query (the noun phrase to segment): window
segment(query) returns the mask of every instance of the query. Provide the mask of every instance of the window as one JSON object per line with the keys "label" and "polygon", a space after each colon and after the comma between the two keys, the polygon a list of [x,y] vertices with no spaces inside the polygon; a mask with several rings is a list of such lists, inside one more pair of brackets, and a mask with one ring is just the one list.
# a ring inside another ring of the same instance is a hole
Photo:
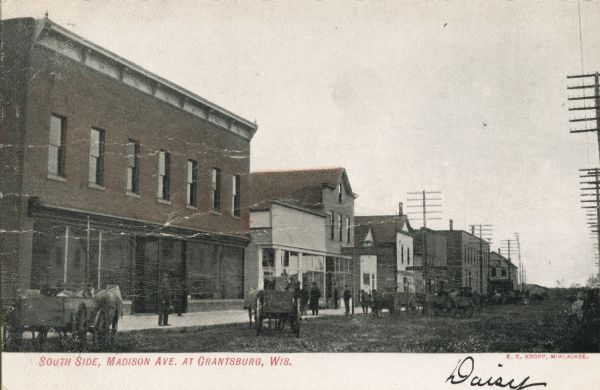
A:
{"label": "window", "polygon": [[197,190],[197,162],[194,160],[188,160],[187,163],[186,189],[186,199],[187,205],[192,206],[196,206]]}
{"label": "window", "polygon": [[363,276],[363,284],[369,286],[370,284],[370,274],[368,273],[364,273]]}
{"label": "window", "polygon": [[275,253],[274,249],[270,248],[264,248],[262,251],[262,263],[263,267],[268,268],[274,268],[275,266]]}
{"label": "window", "polygon": [[239,175],[235,175],[233,176],[232,177],[232,215],[239,217],[240,215],[240,177]]}
{"label": "window", "polygon": [[330,237],[333,241],[335,234],[335,220],[334,213],[329,213],[330,227]]}
{"label": "window", "polygon": [[404,264],[404,248],[402,244],[401,249],[401,264]]}
{"label": "window", "polygon": [[339,241],[343,241],[343,226],[342,222],[343,220],[342,215],[338,214],[338,219],[337,217],[338,222],[339,236]]}
{"label": "window", "polygon": [[50,120],[49,142],[48,155],[48,173],[57,176],[64,177],[65,175],[64,171],[66,127],[66,118],[52,114]]}
{"label": "window", "polygon": [[127,145],[127,180],[126,191],[135,194],[139,194],[139,164],[140,144],[136,141],[129,138]]}
{"label": "window", "polygon": [[407,250],[407,264],[410,265],[410,247],[408,247]]}
{"label": "window", "polygon": [[104,177],[104,154],[105,134],[104,130],[91,128],[90,148],[89,161],[89,174],[88,179],[90,183],[102,186]]}
{"label": "window", "polygon": [[348,217],[346,217],[346,228],[347,242],[350,243],[351,239],[351,233],[350,218]]}
{"label": "window", "polygon": [[217,168],[213,168],[211,176],[211,188],[212,192],[211,194],[212,210],[218,212],[220,211],[220,199],[221,187],[221,171]]}
{"label": "window", "polygon": [[339,185],[338,183],[338,201],[341,202],[343,201],[343,186],[341,182]]}
{"label": "window", "polygon": [[158,198],[164,200],[169,200],[170,196],[169,190],[170,178],[170,153],[166,151],[161,150],[159,153],[159,160],[158,183]]}

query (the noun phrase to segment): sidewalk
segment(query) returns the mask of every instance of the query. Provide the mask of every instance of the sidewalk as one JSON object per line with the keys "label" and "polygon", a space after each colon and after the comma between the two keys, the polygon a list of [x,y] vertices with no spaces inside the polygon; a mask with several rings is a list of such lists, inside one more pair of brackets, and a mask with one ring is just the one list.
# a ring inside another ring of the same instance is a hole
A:
{"label": "sidewalk", "polygon": [[[161,329],[166,330],[175,328],[219,325],[226,324],[245,323],[249,323],[248,313],[244,310],[228,310],[224,311],[213,311],[185,313],[179,318],[176,313],[169,315],[169,322],[170,326],[158,326],[158,314],[146,314],[124,315],[119,321],[118,332],[148,329]],[[343,307],[338,309],[327,309],[319,310],[319,316],[324,315],[344,315],[345,311]],[[302,318],[307,319],[316,318],[311,315],[307,315]]]}

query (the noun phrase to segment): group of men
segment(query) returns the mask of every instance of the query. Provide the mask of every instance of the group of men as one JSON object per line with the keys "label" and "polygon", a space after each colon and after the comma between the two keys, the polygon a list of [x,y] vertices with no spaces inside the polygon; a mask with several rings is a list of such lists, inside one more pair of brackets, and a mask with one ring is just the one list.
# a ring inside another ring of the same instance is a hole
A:
{"label": "group of men", "polygon": [[[313,282],[309,292],[298,280],[294,287],[294,298],[297,304],[299,303],[300,311],[301,315],[306,315],[306,310],[307,304],[314,316],[318,316],[319,312],[319,300],[321,297],[321,292],[316,282]],[[352,294],[347,285],[346,284],[343,294],[344,303],[347,316],[350,312],[350,301]],[[333,293],[334,299],[334,308],[338,308],[339,296],[339,292],[337,288],[335,288]]]}

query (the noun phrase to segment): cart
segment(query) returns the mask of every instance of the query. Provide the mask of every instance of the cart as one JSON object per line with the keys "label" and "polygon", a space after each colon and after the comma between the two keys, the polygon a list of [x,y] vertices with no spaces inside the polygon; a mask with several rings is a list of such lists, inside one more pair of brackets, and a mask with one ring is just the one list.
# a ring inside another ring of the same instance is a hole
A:
{"label": "cart", "polygon": [[294,300],[293,291],[265,290],[261,290],[256,293],[253,307],[256,326],[256,336],[260,335],[263,325],[263,320],[275,320],[276,326],[282,330],[285,325],[285,320],[289,321],[290,327],[295,336],[299,338],[300,332],[300,319],[298,305]]}
{"label": "cart", "polygon": [[111,324],[115,332],[118,319],[118,314],[122,314],[122,305],[114,303],[118,298],[118,302],[122,302],[118,286],[110,286],[106,290],[102,290],[93,297],[82,294],[64,291],[56,296],[43,295],[37,290],[29,290],[22,296],[18,298],[16,302],[9,310],[3,324],[3,343],[5,350],[18,350],[21,344],[24,332],[31,332],[33,340],[40,346],[45,342],[49,331],[57,332],[60,338],[65,338],[69,336],[85,345],[88,331],[93,333],[95,339],[103,344],[107,341]]}
{"label": "cart", "polygon": [[413,314],[417,313],[419,308],[416,295],[415,293],[403,292],[396,292],[398,293],[393,293],[394,297],[394,313],[400,314],[403,308],[406,314]]}

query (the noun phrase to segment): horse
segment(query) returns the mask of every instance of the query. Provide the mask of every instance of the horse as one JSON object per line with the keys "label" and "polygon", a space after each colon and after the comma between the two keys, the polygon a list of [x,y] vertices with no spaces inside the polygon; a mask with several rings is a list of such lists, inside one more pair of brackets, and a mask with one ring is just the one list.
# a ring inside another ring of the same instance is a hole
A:
{"label": "horse", "polygon": [[91,318],[93,319],[94,329],[94,337],[97,342],[104,344],[108,341],[109,333],[114,336],[117,330],[119,318],[123,316],[123,302],[120,291],[119,286],[110,285],[105,289],[98,291],[93,298],[94,306]]}
{"label": "horse", "polygon": [[386,292],[382,294],[373,289],[373,292],[371,300],[371,304],[372,312],[375,317],[381,317],[382,313],[382,309],[387,308],[390,314],[393,315],[394,311],[395,299],[393,294]]}
{"label": "horse", "polygon": [[448,291],[442,290],[432,295],[428,294],[425,299],[425,308],[427,308],[427,311],[431,310],[435,316],[441,313],[447,313],[451,312],[454,308],[454,303],[449,296]]}
{"label": "horse", "polygon": [[368,315],[368,311],[369,307],[371,304],[371,294],[363,290],[360,297],[361,301],[361,305],[364,316]]}
{"label": "horse", "polygon": [[[243,309],[248,311],[249,322],[249,326],[252,327],[252,321],[253,315],[255,318],[257,299],[262,290],[255,289],[251,289],[245,297],[244,302]],[[256,317],[255,320],[256,322]]]}
{"label": "horse", "polygon": [[[470,318],[475,310],[474,297],[475,293],[470,291],[460,290],[454,290],[448,294],[448,295],[452,301],[453,305],[452,311],[454,316],[458,315],[460,313],[461,316]],[[481,299],[481,295],[477,293],[479,301]]]}

